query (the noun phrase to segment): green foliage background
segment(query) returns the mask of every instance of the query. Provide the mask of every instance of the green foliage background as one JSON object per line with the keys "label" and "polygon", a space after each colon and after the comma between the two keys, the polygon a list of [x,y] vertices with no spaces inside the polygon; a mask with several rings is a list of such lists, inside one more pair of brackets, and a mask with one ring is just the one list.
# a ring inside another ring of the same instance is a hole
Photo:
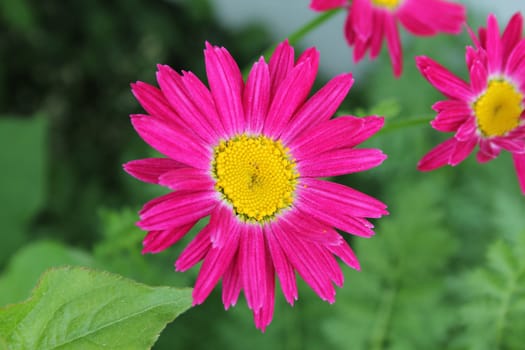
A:
{"label": "green foliage background", "polygon": [[[45,268],[63,265],[89,266],[110,271],[150,285],[192,287],[198,270],[175,274],[172,263],[191,237],[160,255],[140,255],[142,232],[134,226],[140,205],[165,190],[133,180],[120,169],[123,162],[153,154],[131,129],[127,115],[141,110],[129,91],[129,83],[138,80],[153,82],[156,63],[166,63],[178,70],[191,70],[204,79],[202,49],[205,40],[226,46],[243,68],[275,41],[263,26],[255,25],[233,31],[217,21],[209,1],[94,0],[73,2],[5,0],[0,3],[0,226],[0,306],[25,300]],[[510,157],[506,153],[487,165],[479,165],[471,158],[455,168],[445,168],[429,173],[417,173],[415,165],[422,155],[445,136],[424,125],[382,132],[366,145],[382,148],[389,158],[382,166],[366,173],[344,176],[334,179],[380,198],[389,205],[391,216],[377,221],[377,235],[370,239],[350,239],[363,267],[360,273],[343,266],[346,282],[333,306],[322,302],[300,281],[300,299],[293,308],[287,305],[277,289],[276,317],[264,335],[256,330],[243,299],[233,310],[224,311],[217,290],[203,304],[182,315],[163,332],[153,349],[454,349],[525,349],[525,200],[519,191]],[[393,79],[385,53],[354,86],[342,109],[358,115],[379,114],[387,116],[387,127],[399,121],[433,116],[430,106],[442,97],[418,74],[411,57],[421,54],[431,56],[464,77],[464,47],[468,40],[466,33],[456,37],[444,36],[424,39],[406,38],[405,71],[401,79]],[[482,23],[486,15],[470,12],[469,22],[473,27]],[[350,56],[348,48],[341,48],[342,54]],[[319,77],[319,86],[330,77]]]}

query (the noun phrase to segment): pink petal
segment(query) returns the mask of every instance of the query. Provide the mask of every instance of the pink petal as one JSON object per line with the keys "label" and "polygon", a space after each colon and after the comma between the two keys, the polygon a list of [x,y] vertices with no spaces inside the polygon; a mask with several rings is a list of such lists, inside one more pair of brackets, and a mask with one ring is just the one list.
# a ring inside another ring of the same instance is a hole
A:
{"label": "pink petal", "polygon": [[[520,138],[525,138],[525,124],[522,124],[514,129],[508,133],[507,138],[511,138],[515,139]],[[522,121],[525,120],[525,109],[522,113],[521,119]]]}
{"label": "pink petal", "polygon": [[298,107],[302,104],[309,93],[313,83],[315,76],[312,76],[312,68],[311,63],[307,61],[296,66],[278,86],[266,117],[264,128],[264,134],[268,136],[278,137]]}
{"label": "pink petal", "polygon": [[199,109],[200,118],[207,118],[208,124],[212,125],[218,136],[225,138],[230,135],[225,131],[222,121],[218,114],[213,97],[207,87],[201,82],[199,78],[192,73],[183,71],[182,81],[185,87],[187,92],[193,101],[195,107]]}
{"label": "pink petal", "polygon": [[487,36],[486,49],[488,60],[488,69],[492,74],[496,73],[500,73],[502,70],[502,47],[497,20],[493,14],[489,14],[488,18],[487,29]]}
{"label": "pink petal", "polygon": [[331,282],[329,274],[326,267],[320,264],[317,252],[312,249],[315,246],[311,244],[306,245],[302,240],[295,239],[294,236],[282,230],[277,222],[272,226],[272,230],[280,246],[286,254],[287,258],[307,284],[319,295],[321,299],[328,301],[332,304],[335,300],[335,290]]}
{"label": "pink petal", "polygon": [[180,130],[160,119],[140,115],[136,115],[131,118],[133,126],[142,139],[159,152],[181,163],[200,169],[209,169],[211,158],[211,150],[207,149],[184,130]]}
{"label": "pink petal", "polygon": [[138,179],[145,182],[158,184],[160,175],[173,170],[182,168],[187,166],[168,158],[147,158],[145,159],[141,159],[128,162],[123,165],[124,170],[129,174]]}
{"label": "pink petal", "polygon": [[347,232],[352,232],[346,230],[347,226],[347,216],[366,217],[377,218],[388,213],[384,204],[376,199],[358,191],[340,184],[326,181],[309,178],[305,178],[301,180],[302,184],[298,194],[297,205],[300,205],[299,209],[328,225],[333,226]]}
{"label": "pink petal", "polygon": [[338,286],[342,286],[343,282],[343,277],[339,266],[333,256],[326,248],[329,246],[335,246],[340,244],[344,241],[340,235],[332,228],[329,227],[330,231],[326,230],[327,236],[337,236],[337,243],[334,242],[334,238],[326,237],[329,239],[315,241],[303,239],[303,235],[299,233],[297,228],[293,227],[300,223],[294,219],[298,217],[292,218],[288,217],[290,221],[282,221],[279,223],[281,230],[290,236],[293,236],[295,240],[302,242],[310,248],[307,249],[317,256],[316,261],[317,259],[319,265],[324,267],[330,278]]}
{"label": "pink petal", "polygon": [[344,215],[345,230],[344,231],[349,234],[366,238],[368,238],[376,234],[373,230],[374,226],[367,220],[363,218],[358,217],[354,217],[350,215]]}
{"label": "pink petal", "polygon": [[304,240],[323,245],[338,245],[344,239],[332,227],[324,224],[305,214],[298,210],[293,210],[282,216],[280,224],[281,228],[286,232],[296,235],[298,239]]}
{"label": "pink petal", "polygon": [[349,46],[353,46],[354,45],[356,41],[356,37],[354,32],[353,23],[353,18],[352,14],[349,10],[345,20],[344,27],[344,35],[347,42]]}
{"label": "pink petal", "polygon": [[243,84],[242,76],[239,68],[232,57],[226,49],[212,46],[206,42],[206,48],[204,52],[205,58],[206,71],[210,88],[220,117],[227,133],[231,135],[242,132],[244,128],[244,114],[242,102]]}
{"label": "pink petal", "polygon": [[465,122],[465,120],[471,116],[472,111],[468,105],[464,101],[454,100],[447,100],[443,101],[439,101],[431,107],[438,112],[435,119],[431,123],[432,127],[437,130],[444,132],[448,132],[457,131],[460,126]]}
{"label": "pink petal", "polygon": [[270,75],[268,66],[262,57],[258,62],[254,64],[247,79],[246,86],[244,92],[243,99],[244,111],[247,123],[247,130],[256,134],[261,133],[268,110],[270,101]]}
{"label": "pink petal", "polygon": [[[307,49],[302,53],[301,53],[295,64],[295,66],[297,66],[302,63],[306,62],[310,63],[312,68],[310,73],[309,71],[312,81],[313,79],[314,81],[318,71],[320,59],[320,54],[318,50],[314,47],[312,47]],[[308,77],[304,77],[306,81],[310,80],[305,78],[309,78]]]}
{"label": "pink petal", "polygon": [[211,232],[213,227],[208,224],[204,227],[186,247],[182,252],[177,260],[176,259],[175,265],[176,271],[182,272],[188,270],[199,262],[205,257],[207,253],[211,248],[210,232]]}
{"label": "pink petal", "polygon": [[276,273],[281,285],[281,288],[287,302],[293,305],[295,300],[297,300],[298,296],[297,286],[295,277],[295,273],[291,264],[280,245],[272,229],[273,225],[264,227],[266,238],[267,236],[269,250]]}
{"label": "pink petal", "polygon": [[258,310],[254,310],[254,322],[257,328],[264,332],[266,328],[271,322],[273,316],[275,300],[275,272],[270,258],[265,259],[267,264],[266,269],[265,282],[266,290],[262,292],[265,296],[262,308]]}
{"label": "pink petal", "polygon": [[248,306],[252,310],[256,311],[263,307],[266,297],[265,293],[267,292],[266,263],[267,255],[265,243],[265,238],[262,230],[259,225],[248,225],[241,231],[240,237],[239,256],[241,279]]}
{"label": "pink petal", "polygon": [[401,75],[402,69],[402,53],[401,42],[399,32],[395,18],[392,16],[385,16],[385,22],[384,20],[386,38],[387,42],[387,46],[391,60],[394,74],[397,78]]}
{"label": "pink petal", "polygon": [[211,177],[209,171],[187,167],[169,171],[163,174],[159,178],[159,184],[167,187],[173,190],[186,191],[214,191],[214,181]]}
{"label": "pink petal", "polygon": [[470,116],[458,129],[454,137],[459,141],[463,141],[464,142],[469,141],[474,138],[476,138],[477,127],[476,123],[476,119],[474,116]]}
{"label": "pink petal", "polygon": [[210,125],[206,116],[201,114],[200,110],[195,104],[191,96],[186,90],[181,76],[168,66],[164,65],[158,65],[157,79],[163,93],[174,110],[181,116],[180,120],[188,129],[192,130],[208,144],[214,144],[219,137],[212,125]]}
{"label": "pink petal", "polygon": [[417,66],[421,73],[436,89],[449,98],[456,98],[462,100],[469,100],[472,95],[470,88],[467,83],[454,75],[441,65],[426,56],[419,56],[415,58]]}
{"label": "pink petal", "polygon": [[470,68],[470,76],[472,92],[474,95],[478,95],[482,93],[487,87],[488,81],[488,73],[485,65],[479,60],[474,60]]}
{"label": "pink petal", "polygon": [[375,116],[358,118],[351,116],[344,116],[331,120],[311,129],[307,130],[301,134],[301,136],[289,144],[296,159],[312,158],[318,155],[338,149],[354,147],[367,139],[378,131],[384,125],[384,118]]}
{"label": "pink petal", "polygon": [[467,158],[477,144],[477,138],[473,138],[465,141],[459,141],[457,142],[448,162],[451,166],[455,166],[462,162],[463,160]]}
{"label": "pink petal", "polygon": [[347,0],[312,0],[309,7],[313,10],[316,11],[325,11],[341,7],[343,7],[347,4]]}
{"label": "pink petal", "polygon": [[360,131],[357,135],[352,135],[352,137],[347,139],[348,140],[344,143],[344,147],[353,147],[358,145],[367,140],[372,136],[378,132],[384,125],[384,118],[377,116],[366,116],[368,117],[363,117],[359,118],[364,121],[364,125]]}
{"label": "pink petal", "polygon": [[407,2],[405,6],[401,6],[397,12],[397,15],[405,28],[414,35],[425,35],[423,36],[433,35],[442,32],[452,34],[459,34],[466,19],[466,10],[464,5],[440,0],[419,0]]}
{"label": "pink petal", "polygon": [[356,270],[360,271],[360,265],[358,260],[356,256],[350,247],[345,241],[341,241],[341,243],[337,245],[332,245],[326,246],[328,250],[332,253],[336,255],[346,264],[350,267]]}
{"label": "pink petal", "polygon": [[449,163],[449,160],[458,142],[455,138],[451,138],[437,146],[424,156],[419,162],[417,166],[418,170],[423,171],[430,171],[445,165]]}
{"label": "pink petal", "polygon": [[500,138],[494,138],[493,143],[499,147],[508,151],[508,152],[521,154],[525,152],[525,140],[523,139],[517,139],[502,137],[498,137]]}
{"label": "pink petal", "polygon": [[381,164],[387,157],[381,150],[375,149],[340,149],[327,152],[320,155],[305,159],[298,159],[298,170],[302,177],[326,177],[335,176],[364,171],[375,167]]}
{"label": "pink petal", "polygon": [[210,221],[210,225],[214,227],[210,237],[213,247],[221,248],[227,241],[228,236],[230,233],[231,228],[237,224],[237,220],[231,208],[222,202],[220,202],[214,209],[211,214]]}
{"label": "pink petal", "polygon": [[300,134],[303,130],[310,128],[313,130],[316,125],[326,125],[322,122],[328,121],[333,116],[348,93],[354,81],[352,74],[348,73],[337,76],[331,80],[317,92],[305,102],[293,118],[290,124],[282,133],[281,138],[287,143],[296,136]]}
{"label": "pink petal", "polygon": [[286,142],[293,151],[293,156],[297,159],[309,158],[309,156],[316,155],[332,150],[345,147],[347,141],[358,135],[362,130],[365,123],[365,119],[351,116],[345,116],[333,119],[323,123],[313,128],[309,128],[298,137],[291,142]]}
{"label": "pink petal", "polygon": [[272,55],[269,62],[269,66],[271,85],[271,96],[273,97],[277,88],[293,68],[294,66],[294,51],[293,47],[289,45],[288,40],[286,40],[278,44]]}
{"label": "pink petal", "polygon": [[183,238],[196,223],[196,220],[195,222],[179,227],[172,228],[164,230],[156,231],[150,231],[146,236],[143,241],[143,247],[142,254],[149,253],[158,253],[168,248]]}
{"label": "pink petal", "polygon": [[200,219],[210,214],[216,203],[214,192],[174,192],[164,196],[162,201],[154,200],[146,204],[140,212],[140,216],[141,220],[136,224],[144,230],[162,230],[177,226],[182,226]]}
{"label": "pink petal", "polygon": [[501,43],[503,47],[503,58],[509,57],[510,53],[513,49],[519,42],[522,38],[523,28],[523,18],[521,12],[516,12],[512,17],[509,22],[501,38]]}
{"label": "pink petal", "polygon": [[511,52],[508,58],[506,67],[505,72],[508,76],[511,76],[515,78],[519,84],[523,84],[525,80],[522,75],[525,73],[525,40],[521,40],[514,48]]}
{"label": "pink petal", "polygon": [[[211,292],[228,267],[236,253],[239,245],[240,229],[239,225],[234,225],[230,228],[230,232],[225,243],[222,247],[212,247],[208,252],[203,262],[193,289],[193,305],[201,304]],[[212,226],[211,228],[212,232],[214,229]]]}
{"label": "pink petal", "polygon": [[239,272],[240,266],[238,256],[240,255],[237,253],[232,259],[229,266],[224,273],[222,280],[222,299],[225,309],[228,310],[231,306],[235,306],[237,302],[240,292],[242,288],[241,278],[241,274]]}
{"label": "pink petal", "polygon": [[373,13],[374,11],[372,5],[369,0],[353,0],[351,4],[350,11],[351,20],[353,24],[353,31],[357,39],[361,41],[367,41],[371,36],[373,29],[372,25]]}
{"label": "pink petal", "polygon": [[374,11],[373,16],[373,29],[372,36],[370,40],[370,58],[373,59],[377,57],[381,51],[383,40],[385,36],[385,24],[386,20],[385,17],[389,15],[384,11]]}
{"label": "pink petal", "polygon": [[489,140],[481,138],[479,144],[479,150],[476,156],[477,156],[477,161],[481,163],[484,163],[489,161],[497,157],[500,153],[501,149],[495,145],[493,143],[491,140]]}
{"label": "pink petal", "polygon": [[171,107],[162,92],[157,88],[146,83],[139,81],[131,85],[132,89],[132,93],[149,115],[159,118],[167,120],[180,126],[180,118]]}
{"label": "pink petal", "polygon": [[513,160],[516,172],[522,193],[523,194],[525,195],[525,154],[513,154]]}

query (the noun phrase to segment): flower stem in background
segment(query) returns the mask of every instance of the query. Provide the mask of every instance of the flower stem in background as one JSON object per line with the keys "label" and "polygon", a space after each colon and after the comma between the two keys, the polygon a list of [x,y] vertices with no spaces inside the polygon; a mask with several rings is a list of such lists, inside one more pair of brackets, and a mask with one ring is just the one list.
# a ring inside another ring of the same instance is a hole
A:
{"label": "flower stem in background", "polygon": [[431,117],[421,117],[419,118],[414,118],[403,120],[402,120],[395,122],[389,122],[387,121],[385,125],[377,134],[378,135],[388,133],[399,129],[403,129],[409,127],[421,125],[430,123],[431,122],[433,118]]}
{"label": "flower stem in background", "polygon": [[[289,45],[293,45],[301,39],[307,34],[331,18],[342,10],[342,8],[338,8],[333,10],[327,11],[316,17],[302,27],[297,30],[288,36]],[[274,44],[264,51],[263,56],[267,61],[276,48],[277,44]],[[248,74],[251,67],[245,67],[243,70],[243,76],[246,78]]]}

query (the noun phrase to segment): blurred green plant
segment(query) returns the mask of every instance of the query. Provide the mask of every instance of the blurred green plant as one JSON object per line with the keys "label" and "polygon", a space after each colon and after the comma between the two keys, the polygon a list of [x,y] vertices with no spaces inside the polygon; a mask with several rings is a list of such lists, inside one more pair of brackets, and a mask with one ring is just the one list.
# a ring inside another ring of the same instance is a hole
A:
{"label": "blurred green plant", "polygon": [[458,349],[525,349],[523,338],[525,331],[525,231],[522,231],[513,242],[500,240],[492,244],[488,249],[486,266],[475,269],[464,276],[463,283],[459,285],[462,297],[465,303],[461,309],[460,325],[462,329],[457,341]]}
{"label": "blurred green plant", "polygon": [[0,137],[3,147],[0,157],[1,170],[0,175],[0,197],[3,205],[0,211],[0,217],[2,237],[2,244],[0,244],[0,268],[5,263],[10,254],[21,246],[27,239],[27,233],[32,227],[34,217],[38,211],[42,209],[45,199],[46,173],[48,169],[48,157],[46,148],[48,123],[42,115],[29,119],[0,118]]}
{"label": "blurred green plant", "polygon": [[351,272],[348,277],[349,283],[341,292],[335,312],[336,317],[324,323],[322,329],[333,344],[342,349],[351,344],[353,349],[441,349],[446,340],[447,332],[453,318],[453,307],[447,298],[446,276],[448,272],[447,266],[457,247],[457,240],[446,228],[445,214],[442,208],[441,183],[425,181],[409,186],[405,182],[397,181],[391,183],[392,194],[390,198],[391,216],[381,220],[378,237],[370,240],[356,240],[355,245],[361,262],[362,272]]}

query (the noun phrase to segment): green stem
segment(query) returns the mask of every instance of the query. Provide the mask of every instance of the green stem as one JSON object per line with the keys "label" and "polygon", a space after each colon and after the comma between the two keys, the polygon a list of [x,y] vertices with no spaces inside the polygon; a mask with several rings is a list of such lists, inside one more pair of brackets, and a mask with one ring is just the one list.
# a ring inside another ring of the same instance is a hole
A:
{"label": "green stem", "polygon": [[423,117],[421,118],[415,118],[397,121],[397,122],[387,122],[383,128],[375,135],[378,135],[388,133],[396,130],[414,126],[424,125],[429,123],[433,118],[434,117]]}
{"label": "green stem", "polygon": [[496,321],[495,332],[495,349],[503,349],[503,337],[506,326],[508,314],[511,306],[511,299],[514,294],[518,288],[520,279],[523,274],[525,274],[525,269],[520,269],[515,276],[510,282],[507,292],[504,296],[501,305]]}
{"label": "green stem", "polygon": [[373,330],[372,335],[370,340],[371,344],[370,348],[374,350],[382,350],[385,346],[386,341],[391,320],[393,309],[394,304],[397,293],[396,287],[393,287],[384,292],[382,300],[380,306],[377,319]]}
{"label": "green stem", "polygon": [[[312,20],[299,29],[288,36],[289,45],[293,45],[314,29],[331,18],[344,8],[337,8],[339,9],[330,10],[323,13],[316,17]],[[277,45],[276,43],[265,50],[262,54],[267,61],[271,55],[274,51]],[[249,71],[250,67],[246,67],[243,71],[243,76],[246,77]]]}

